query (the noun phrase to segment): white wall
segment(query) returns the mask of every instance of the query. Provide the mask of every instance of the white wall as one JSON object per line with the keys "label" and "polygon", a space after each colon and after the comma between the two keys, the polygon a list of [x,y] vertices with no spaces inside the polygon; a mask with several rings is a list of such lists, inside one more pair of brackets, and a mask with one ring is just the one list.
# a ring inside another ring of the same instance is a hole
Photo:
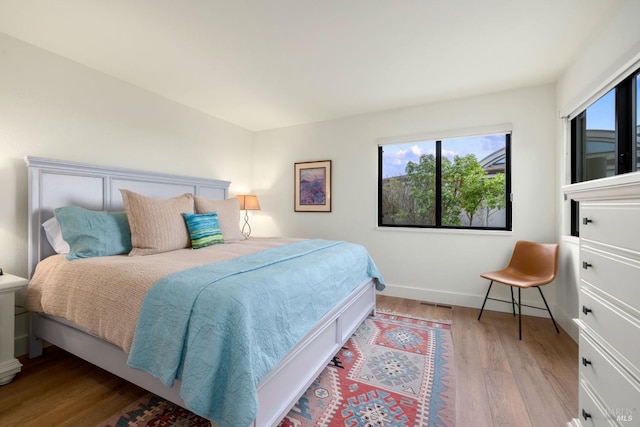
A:
{"label": "white wall", "polygon": [[[542,86],[450,102],[416,107],[256,133],[254,145],[254,189],[264,209],[253,216],[252,225],[255,235],[282,235],[344,239],[365,245],[380,268],[388,284],[387,292],[392,295],[453,304],[480,307],[489,282],[478,277],[481,272],[500,268],[506,264],[516,240],[523,239],[552,242],[556,240],[555,109],[554,86]],[[512,123],[512,184],[514,195],[512,233],[489,233],[415,230],[377,229],[377,138],[499,125]],[[333,213],[295,213],[293,207],[293,169],[296,162],[330,159],[333,163]],[[492,308],[511,309],[508,305],[497,303]],[[553,301],[552,284],[547,292]],[[537,302],[539,295],[531,293],[531,297]],[[509,288],[500,290],[506,296]]]}
{"label": "white wall", "polygon": [[[97,164],[231,180],[231,192],[244,192],[250,188],[252,167],[251,162],[252,134],[248,131],[181,105],[50,53],[0,34],[0,186],[2,199],[0,209],[0,267],[23,277],[27,274],[27,170],[23,157],[29,155]],[[24,334],[25,323],[18,317],[18,335]]]}
{"label": "white wall", "polygon": [[[232,180],[231,193],[252,190],[259,195],[263,210],[251,214],[254,235],[281,235],[345,239],[366,245],[386,277],[389,294],[453,304],[480,306],[487,284],[477,274],[504,265],[516,240],[562,241],[560,278],[545,291],[566,330],[572,327],[569,319],[577,315],[577,240],[566,237],[566,207],[559,190],[567,175],[564,133],[560,116],[595,92],[622,67],[640,53],[640,2],[629,0],[577,58],[556,86],[543,86],[478,97],[251,134],[245,130],[193,110],[60,57],[0,34],[0,187],[4,199],[0,206],[0,266],[18,275],[26,275],[26,167],[22,158],[27,155]],[[489,126],[511,122],[513,129],[512,147],[514,204],[512,233],[489,233],[376,229],[377,189],[377,138]],[[296,161],[333,160],[333,213],[294,213],[293,208],[293,166]],[[537,303],[536,294],[527,299]]]}
{"label": "white wall", "polygon": [[[564,74],[557,84],[556,98],[559,109],[556,116],[556,128],[558,168],[558,189],[563,185],[570,183],[569,154],[569,143],[563,122],[560,117],[573,113],[578,108],[585,109],[583,104],[620,76],[625,71],[640,67],[640,27],[637,22],[640,17],[640,3],[636,0],[627,0],[611,19],[576,58],[572,65]],[[557,289],[557,311],[564,327],[577,339],[577,329],[569,320],[579,315],[578,280],[578,239],[570,237],[570,203],[562,201],[562,194],[558,190],[558,239],[561,243],[561,259],[558,282],[562,283]]]}

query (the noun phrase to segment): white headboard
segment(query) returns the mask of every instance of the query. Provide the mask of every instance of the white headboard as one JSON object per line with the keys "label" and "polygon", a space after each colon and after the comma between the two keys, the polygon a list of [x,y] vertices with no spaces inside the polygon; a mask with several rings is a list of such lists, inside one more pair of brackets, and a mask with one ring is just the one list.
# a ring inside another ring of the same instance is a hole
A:
{"label": "white headboard", "polygon": [[71,205],[80,206],[88,209],[116,211],[124,209],[119,189],[126,189],[155,198],[170,198],[186,193],[190,193],[210,199],[228,199],[229,181],[174,175],[100,166],[26,156],[25,160],[28,167],[28,228],[28,270],[29,278],[33,274],[36,264],[42,259],[54,253],[47,240],[41,224],[53,216],[53,210],[58,207]]}

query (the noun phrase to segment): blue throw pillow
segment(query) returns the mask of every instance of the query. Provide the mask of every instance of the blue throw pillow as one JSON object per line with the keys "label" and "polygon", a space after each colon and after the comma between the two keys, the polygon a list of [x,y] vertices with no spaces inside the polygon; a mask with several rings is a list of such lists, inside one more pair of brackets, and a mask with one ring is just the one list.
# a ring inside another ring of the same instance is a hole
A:
{"label": "blue throw pillow", "polygon": [[217,212],[212,213],[196,214],[183,213],[190,236],[193,250],[213,245],[224,243],[223,236],[219,224]]}
{"label": "blue throw pillow", "polygon": [[67,206],[54,209],[54,214],[59,223],[64,240],[69,244],[70,250],[67,256],[68,260],[123,254],[131,252],[131,234],[126,214],[122,212],[92,211],[76,206]]}

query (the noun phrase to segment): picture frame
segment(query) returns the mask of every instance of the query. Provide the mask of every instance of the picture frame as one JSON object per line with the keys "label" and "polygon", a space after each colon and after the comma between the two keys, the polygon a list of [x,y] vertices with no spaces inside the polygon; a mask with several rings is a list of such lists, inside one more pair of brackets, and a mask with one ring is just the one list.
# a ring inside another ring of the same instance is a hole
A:
{"label": "picture frame", "polygon": [[331,170],[332,164],[331,160],[322,160],[324,161],[302,162],[294,163],[294,208],[295,212],[331,212]]}

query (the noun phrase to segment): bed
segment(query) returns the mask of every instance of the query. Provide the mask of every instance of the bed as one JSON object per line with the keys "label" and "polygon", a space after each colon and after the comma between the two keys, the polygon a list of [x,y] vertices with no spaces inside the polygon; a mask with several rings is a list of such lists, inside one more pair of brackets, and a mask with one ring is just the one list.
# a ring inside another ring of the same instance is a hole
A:
{"label": "bed", "polygon": [[[104,167],[27,156],[29,190],[28,203],[29,246],[28,251],[29,274],[31,279],[38,264],[48,262],[58,257],[46,237],[42,224],[53,216],[54,209],[64,206],[76,206],[97,211],[122,211],[124,207],[121,189],[152,198],[165,199],[189,194],[209,200],[228,200],[229,181],[224,181]],[[277,425],[335,354],[367,316],[375,313],[375,292],[384,286],[381,279],[370,277],[351,284],[348,292],[329,307],[284,356],[263,376],[256,387],[257,407],[251,426],[270,426]],[[186,402],[180,390],[183,381],[175,380],[171,386],[143,370],[129,367],[129,349],[103,337],[86,327],[81,327],[68,319],[40,312],[32,312],[29,353],[31,358],[41,355],[44,342],[53,344],[129,381],[183,407],[190,408],[190,402]],[[265,251],[250,250],[250,254],[241,259],[265,258],[267,252],[306,245],[305,241],[272,242],[255,239],[256,244],[269,246]],[[329,250],[335,243],[316,242],[322,245],[312,251]],[[241,252],[253,242],[238,242],[235,247]],[[126,259],[137,257],[123,257],[120,262],[130,262]]]}

